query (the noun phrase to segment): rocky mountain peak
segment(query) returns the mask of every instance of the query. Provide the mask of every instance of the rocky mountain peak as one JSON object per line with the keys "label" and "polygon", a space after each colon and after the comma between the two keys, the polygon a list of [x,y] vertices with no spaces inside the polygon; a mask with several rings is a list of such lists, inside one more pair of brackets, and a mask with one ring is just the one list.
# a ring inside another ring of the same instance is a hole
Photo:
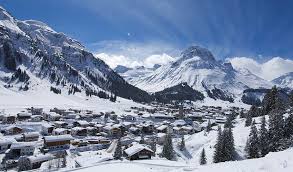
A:
{"label": "rocky mountain peak", "polygon": [[212,53],[207,49],[200,46],[194,45],[196,46],[191,46],[182,52],[181,55],[182,59],[189,59],[195,57],[196,57],[196,56],[201,58],[201,60],[208,61],[215,61],[215,59]]}

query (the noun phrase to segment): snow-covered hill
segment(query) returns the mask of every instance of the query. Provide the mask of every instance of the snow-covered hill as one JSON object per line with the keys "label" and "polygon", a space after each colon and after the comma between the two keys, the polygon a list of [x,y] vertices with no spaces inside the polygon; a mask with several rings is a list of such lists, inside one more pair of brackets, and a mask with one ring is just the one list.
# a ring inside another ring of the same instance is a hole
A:
{"label": "snow-covered hill", "polygon": [[274,79],[275,80],[272,80],[273,83],[279,86],[285,88],[283,87],[287,87],[293,89],[293,72],[289,72],[291,73],[287,73],[279,77]]}
{"label": "snow-covered hill", "polygon": [[161,91],[165,88],[170,87],[185,82],[196,90],[200,91],[211,97],[222,99],[230,97],[236,97],[242,94],[243,90],[250,88],[262,88],[260,87],[268,88],[272,86],[270,82],[266,81],[246,70],[235,70],[230,63],[222,63],[221,61],[217,61],[209,50],[198,46],[191,46],[183,52],[178,60],[169,64],[162,66],[159,68],[143,77],[133,78],[129,81],[136,86],[151,92]]}
{"label": "snow-covered hill", "polygon": [[69,37],[62,33],[58,33],[44,23],[32,20],[21,21],[14,18],[4,9],[0,6],[0,76],[1,86],[4,86],[4,89],[21,92],[31,90],[37,91],[40,88],[49,92],[51,87],[61,92],[61,94],[68,94],[68,92],[81,92],[84,96],[86,92],[97,95],[101,91],[114,93],[121,97],[138,101],[149,101],[151,97],[145,92],[129,84],[120,76],[101,60],[95,57],[89,52],[77,41]]}

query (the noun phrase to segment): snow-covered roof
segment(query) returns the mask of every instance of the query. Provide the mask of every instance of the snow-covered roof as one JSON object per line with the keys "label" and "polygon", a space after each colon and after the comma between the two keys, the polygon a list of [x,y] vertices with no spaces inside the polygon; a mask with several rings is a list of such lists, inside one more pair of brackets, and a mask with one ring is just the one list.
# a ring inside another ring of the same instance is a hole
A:
{"label": "snow-covered roof", "polygon": [[124,150],[127,155],[130,156],[131,156],[143,150],[147,150],[151,152],[153,152],[151,149],[144,145],[140,144],[136,144],[130,147],[125,150]]}
{"label": "snow-covered roof", "polygon": [[75,122],[81,125],[88,125],[90,124],[86,121],[84,120],[80,120]]}
{"label": "snow-covered roof", "polygon": [[44,140],[47,142],[51,142],[62,141],[66,141],[73,140],[73,137],[70,135],[60,135],[56,136],[44,136]]}
{"label": "snow-covered roof", "polygon": [[41,155],[36,155],[27,157],[30,161],[32,163],[41,162],[48,161],[54,159],[54,156],[51,154],[47,154],[43,155],[45,154],[39,154]]}
{"label": "snow-covered roof", "polygon": [[35,147],[35,143],[33,142],[16,142],[12,143],[12,144],[10,148],[11,149],[18,149],[26,147]]}
{"label": "snow-covered roof", "polygon": [[0,145],[4,145],[11,144],[16,141],[13,139],[1,138],[0,141]]}
{"label": "snow-covered roof", "polygon": [[162,125],[158,127],[157,126],[157,130],[164,130],[169,126],[164,125]]}
{"label": "snow-covered roof", "polygon": [[32,116],[32,114],[27,112],[21,112],[17,114],[17,116],[22,117],[28,117]]}
{"label": "snow-covered roof", "polygon": [[24,136],[27,137],[39,137],[39,132],[31,132],[27,133],[23,133]]}

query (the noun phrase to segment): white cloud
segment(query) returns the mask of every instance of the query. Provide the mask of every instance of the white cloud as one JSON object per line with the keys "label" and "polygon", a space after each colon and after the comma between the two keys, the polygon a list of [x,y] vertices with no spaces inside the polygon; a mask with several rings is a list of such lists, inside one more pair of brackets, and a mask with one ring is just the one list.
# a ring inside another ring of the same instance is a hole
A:
{"label": "white cloud", "polygon": [[132,58],[126,57],[123,55],[117,55],[102,53],[98,53],[100,54],[95,54],[95,56],[101,59],[112,68],[114,68],[118,65],[121,65],[133,68],[134,67],[139,66],[143,66],[151,68],[152,67],[156,64],[158,64],[163,65],[175,60],[174,59],[174,58],[166,54],[156,55],[152,55],[140,61],[134,60]]}
{"label": "white cloud", "polygon": [[148,57],[144,60],[144,66],[148,67],[152,67],[156,64],[158,64],[163,65],[175,60],[174,58],[164,53],[161,55],[152,55]]}
{"label": "white cloud", "polygon": [[95,56],[101,59],[112,68],[114,68],[118,65],[121,65],[129,67],[133,67],[142,65],[142,63],[131,59],[122,55],[115,55],[103,53],[98,53],[100,54],[95,54]]}
{"label": "white cloud", "polygon": [[156,64],[162,64],[160,65],[166,64],[174,60],[173,56],[174,57],[180,53],[180,49],[173,45],[167,43],[161,42],[148,42],[144,43],[140,42],[133,42],[121,41],[118,40],[114,41],[102,41],[91,45],[91,49],[95,49],[95,55],[99,58],[106,62],[111,68],[115,68],[117,65],[121,65],[129,67],[141,66],[152,67]]}
{"label": "white cloud", "polygon": [[288,59],[284,59],[280,57],[275,57],[263,63],[260,63],[251,58],[245,57],[233,57],[235,58],[228,59],[232,64],[234,68],[245,68],[252,72],[254,74],[267,80],[271,80],[276,78],[284,74],[289,72],[293,72],[293,60]]}

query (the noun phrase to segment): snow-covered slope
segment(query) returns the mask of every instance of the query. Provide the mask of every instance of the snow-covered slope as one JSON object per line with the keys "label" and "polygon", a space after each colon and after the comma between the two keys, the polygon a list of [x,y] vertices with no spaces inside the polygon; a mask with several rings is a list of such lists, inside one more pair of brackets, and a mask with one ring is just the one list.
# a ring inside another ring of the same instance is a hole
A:
{"label": "snow-covered slope", "polygon": [[127,81],[131,83],[134,81],[132,80],[138,80],[136,79],[142,78],[147,75],[155,71],[159,66],[155,65],[154,68],[148,68],[143,66],[139,66],[132,68],[128,68],[124,66],[119,65],[113,70],[116,72],[120,75]]}
{"label": "snow-covered slope", "polygon": [[293,89],[293,72],[292,72],[285,74],[271,81],[275,84],[279,86],[285,88],[283,87],[287,87]]}
{"label": "snow-covered slope", "polygon": [[216,60],[210,51],[204,48],[197,46],[191,46],[183,52],[178,60],[172,63],[162,66],[153,72],[143,77],[134,78],[129,82],[140,88],[152,92],[163,90],[165,88],[173,86],[183,82],[185,82],[196,90],[204,92],[211,91],[216,88],[233,97],[242,94],[243,90],[250,88],[271,87],[271,83],[260,78],[254,75],[247,70],[235,70],[230,63],[223,63]]}
{"label": "snow-covered slope", "polygon": [[61,90],[65,89],[66,95],[69,90],[81,91],[85,95],[86,91],[96,95],[100,91],[112,92],[122,97],[139,101],[149,101],[150,97],[147,93],[129,84],[120,76],[101,60],[95,57],[89,52],[77,41],[69,37],[62,33],[58,33],[44,23],[32,20],[21,21],[14,18],[4,9],[0,6],[0,78],[1,84],[5,85],[5,88],[16,91],[35,90],[42,85],[44,90],[50,91],[51,86]]}

